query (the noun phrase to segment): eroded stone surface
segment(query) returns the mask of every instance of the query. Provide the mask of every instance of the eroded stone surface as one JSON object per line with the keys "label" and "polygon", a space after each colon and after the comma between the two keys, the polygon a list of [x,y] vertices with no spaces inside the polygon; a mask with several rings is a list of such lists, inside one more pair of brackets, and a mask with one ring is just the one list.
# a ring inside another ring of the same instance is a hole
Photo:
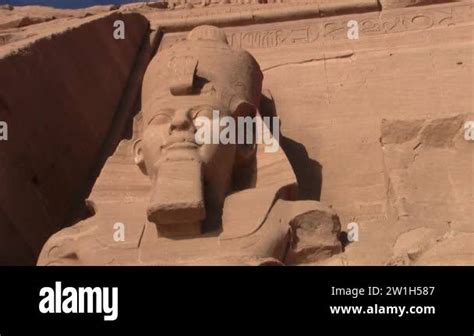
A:
{"label": "eroded stone surface", "polygon": [[314,263],[327,260],[333,256],[342,252],[342,244],[339,238],[341,231],[341,227],[339,219],[335,213],[329,209],[322,207],[300,215],[294,218],[290,223],[292,233],[292,237],[286,257],[285,262],[288,264],[299,264]]}

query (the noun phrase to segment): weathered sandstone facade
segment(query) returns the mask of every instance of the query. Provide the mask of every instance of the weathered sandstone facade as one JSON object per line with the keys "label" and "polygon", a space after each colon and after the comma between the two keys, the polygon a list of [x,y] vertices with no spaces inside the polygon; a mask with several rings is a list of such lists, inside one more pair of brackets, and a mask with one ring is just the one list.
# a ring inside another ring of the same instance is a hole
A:
{"label": "weathered sandstone facade", "polygon": [[[49,264],[49,253],[84,260],[86,264],[230,264],[421,265],[474,264],[474,142],[465,139],[464,123],[474,119],[473,98],[473,3],[469,1],[362,0],[346,1],[211,1],[175,1],[166,6],[156,3],[98,7],[74,11],[35,7],[0,7],[0,118],[9,124],[9,140],[0,142],[0,264],[35,264],[43,248],[41,264]],[[230,48],[247,50],[258,64],[263,76],[259,113],[275,113],[281,120],[280,154],[256,153],[256,182],[251,189],[227,197],[223,212],[223,223],[241,223],[242,230],[256,233],[253,220],[283,222],[291,237],[278,258],[252,258],[269,247],[254,250],[238,245],[228,248],[233,251],[252,251],[248,254],[231,252],[224,258],[214,258],[203,236],[174,243],[170,241],[138,251],[146,236],[142,229],[145,222],[151,182],[135,165],[132,145],[140,135],[143,110],[142,84],[156,57],[182,44],[193,27],[211,25],[222,28]],[[71,242],[60,243],[64,250],[44,251],[44,243],[61,228]],[[90,246],[93,256],[74,256],[74,244],[84,235],[97,240]],[[357,223],[359,241],[348,243],[334,238],[339,230],[348,231],[348,223]],[[114,251],[114,223],[125,223],[126,241]],[[125,22],[126,39],[114,40],[114,21]],[[281,187],[297,181],[297,190],[287,190],[280,203],[273,200]],[[358,39],[348,39],[348,21],[355,20],[359,27]],[[265,102],[273,106],[273,112],[266,112]]]}

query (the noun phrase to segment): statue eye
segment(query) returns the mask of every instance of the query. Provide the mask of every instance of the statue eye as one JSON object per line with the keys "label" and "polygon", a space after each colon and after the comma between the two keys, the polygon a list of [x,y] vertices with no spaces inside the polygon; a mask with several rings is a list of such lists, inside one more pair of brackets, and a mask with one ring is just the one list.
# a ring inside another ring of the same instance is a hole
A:
{"label": "statue eye", "polygon": [[162,111],[164,112],[160,112],[153,117],[149,124],[152,125],[162,125],[164,124],[171,123],[172,118],[171,113],[167,111]]}

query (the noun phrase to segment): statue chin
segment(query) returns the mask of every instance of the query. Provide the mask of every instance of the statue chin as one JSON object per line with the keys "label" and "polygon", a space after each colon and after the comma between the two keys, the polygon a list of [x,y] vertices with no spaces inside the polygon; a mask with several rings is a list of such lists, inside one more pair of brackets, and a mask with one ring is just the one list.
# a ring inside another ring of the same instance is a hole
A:
{"label": "statue chin", "polygon": [[201,223],[206,217],[203,187],[203,183],[202,164],[198,157],[197,149],[181,148],[178,149],[174,148],[167,153],[164,159],[159,166],[157,174],[153,182],[150,201],[147,211],[147,218],[149,222],[153,223],[157,226],[158,232],[164,236],[176,236],[196,235],[202,232]]}

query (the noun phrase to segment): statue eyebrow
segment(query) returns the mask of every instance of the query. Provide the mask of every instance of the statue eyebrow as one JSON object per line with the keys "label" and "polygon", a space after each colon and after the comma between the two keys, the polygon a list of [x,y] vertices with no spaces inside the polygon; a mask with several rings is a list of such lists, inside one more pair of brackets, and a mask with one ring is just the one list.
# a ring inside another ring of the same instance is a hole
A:
{"label": "statue eyebrow", "polygon": [[158,116],[162,115],[166,115],[170,117],[171,117],[169,113],[164,113],[167,112],[173,112],[175,111],[171,108],[165,108],[167,109],[163,109],[159,110],[159,112],[155,114],[154,115],[148,122],[147,125],[150,125]]}

